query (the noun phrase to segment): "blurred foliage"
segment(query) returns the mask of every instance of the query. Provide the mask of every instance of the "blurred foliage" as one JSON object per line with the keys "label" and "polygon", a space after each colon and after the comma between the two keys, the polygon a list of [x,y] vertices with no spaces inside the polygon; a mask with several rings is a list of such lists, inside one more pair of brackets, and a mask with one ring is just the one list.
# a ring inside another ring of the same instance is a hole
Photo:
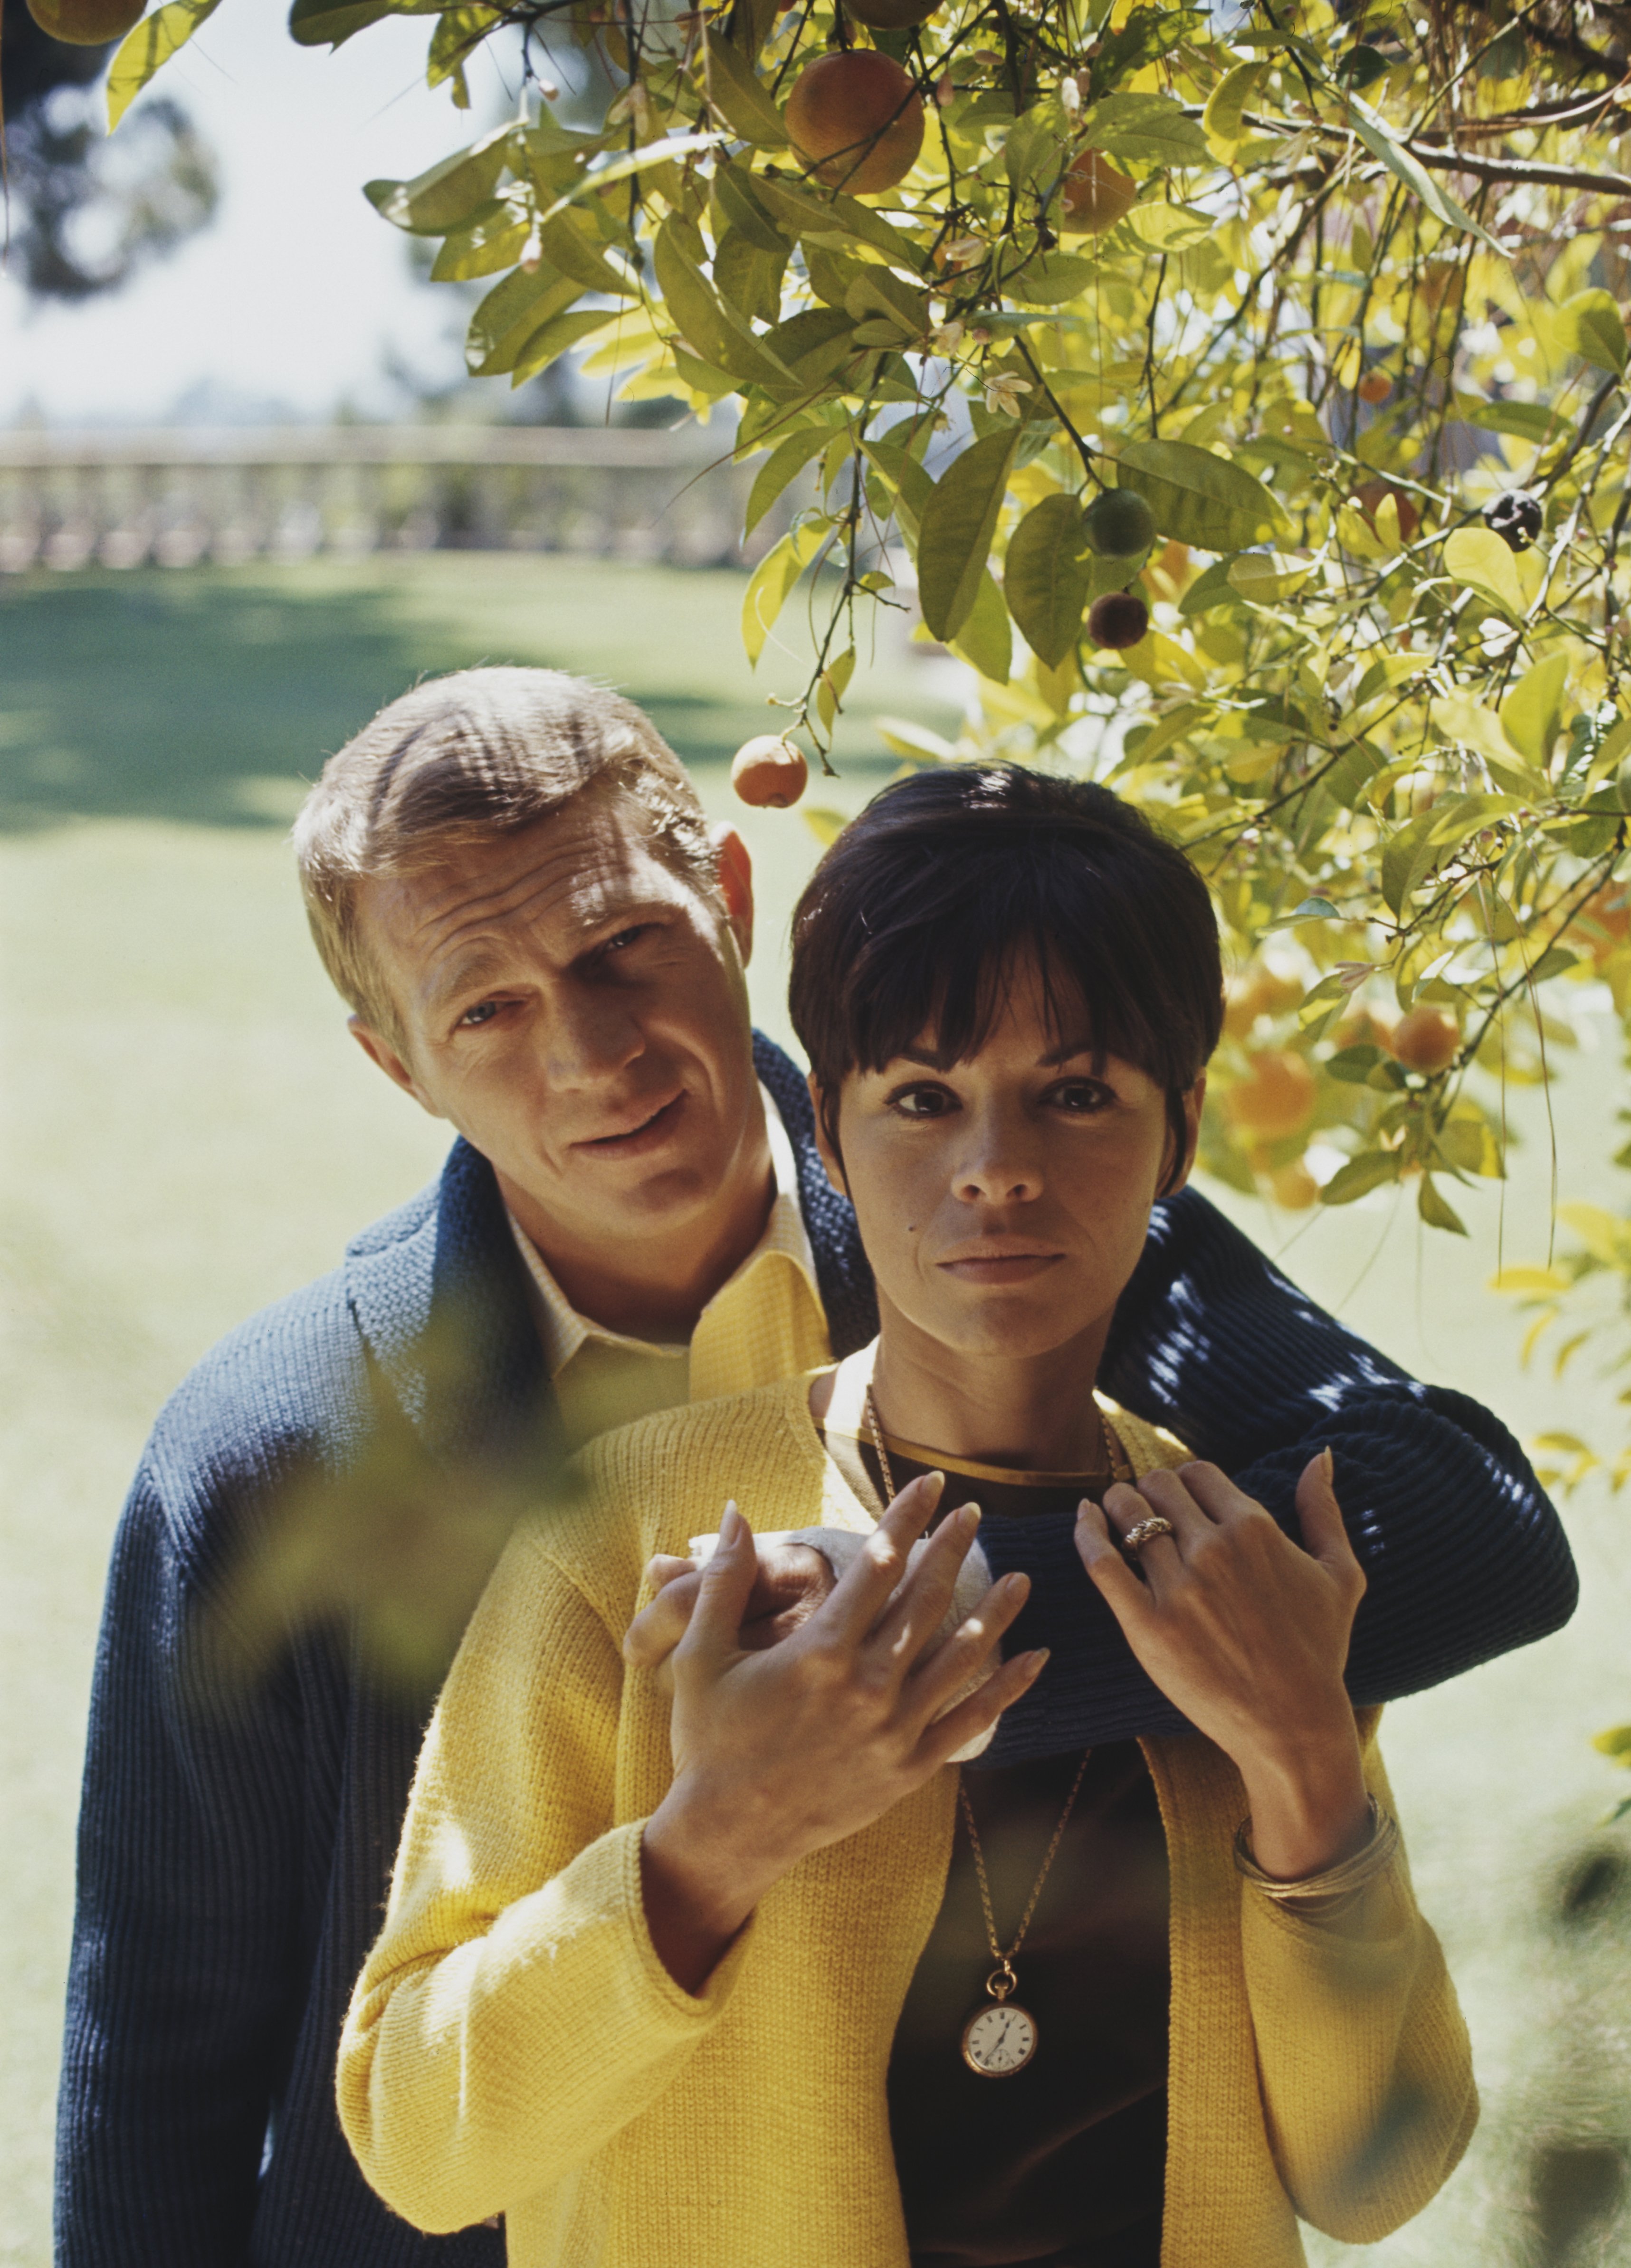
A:
{"label": "blurred foliage", "polygon": [[144,261],[166,254],[209,222],[216,208],[218,184],[214,157],[175,102],[159,99],[146,105],[124,143],[111,146],[101,133],[93,87],[107,63],[110,48],[72,45],[50,38],[34,20],[23,0],[5,0],[0,26],[0,92],[4,95],[9,267],[33,298],[78,301],[123,284]]}
{"label": "blurred foliage", "polygon": [[[748,582],[742,635],[756,663],[796,593],[813,622],[816,659],[789,718],[824,762],[868,607],[909,607],[978,677],[970,724],[954,744],[903,726],[889,743],[906,762],[1020,757],[1103,778],[1185,843],[1212,882],[1235,975],[1204,1129],[1207,1168],[1292,1209],[1405,1188],[1428,1226],[1465,1234],[1451,1191],[1504,1173],[1506,1085],[1546,1079],[1584,1014],[1631,1003],[1631,904],[1621,876],[1631,800],[1625,294],[1631,196],[1621,11],[1547,0],[1406,11],[1387,0],[1263,0],[1236,11],[1109,0],[948,0],[915,27],[900,0],[742,0],[695,11],[650,0],[557,0],[498,8],[406,1],[430,19],[429,78],[466,107],[465,63],[484,40],[521,33],[521,112],[414,180],[367,186],[384,218],[436,246],[436,277],[493,279],[469,325],[469,369],[519,385],[572,353],[634,399],[681,395],[700,418],[733,401],[736,459],[759,459],[749,527],[800,479],[812,496]],[[1554,1318],[1624,1265],[1631,1229],[1583,1230],[1579,1257],[1499,1280]],[[550,40],[594,52],[617,89],[598,127],[568,127],[551,110]],[[114,114],[215,0],[173,0],[125,41],[109,89]],[[875,48],[860,76],[900,85],[879,137],[857,109],[814,129],[816,70]],[[292,36],[336,46],[402,8],[383,0],[294,0]],[[1124,493],[1111,549],[1096,498]],[[844,182],[896,178],[865,197]]]}

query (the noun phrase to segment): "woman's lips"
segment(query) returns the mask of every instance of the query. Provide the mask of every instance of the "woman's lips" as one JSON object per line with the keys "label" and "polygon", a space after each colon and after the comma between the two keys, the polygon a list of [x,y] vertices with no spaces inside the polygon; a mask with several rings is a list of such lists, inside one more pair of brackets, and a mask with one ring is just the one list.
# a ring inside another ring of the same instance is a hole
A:
{"label": "woman's lips", "polygon": [[967,1255],[939,1263],[941,1271],[974,1285],[1001,1285],[1029,1282],[1049,1270],[1064,1257],[1059,1251],[1034,1251],[1022,1252],[998,1252],[988,1255]]}
{"label": "woman's lips", "polygon": [[577,1150],[595,1158],[618,1160],[640,1156],[661,1146],[670,1138],[679,1123],[687,1097],[683,1088],[677,1094],[626,1132],[591,1138],[574,1145]]}

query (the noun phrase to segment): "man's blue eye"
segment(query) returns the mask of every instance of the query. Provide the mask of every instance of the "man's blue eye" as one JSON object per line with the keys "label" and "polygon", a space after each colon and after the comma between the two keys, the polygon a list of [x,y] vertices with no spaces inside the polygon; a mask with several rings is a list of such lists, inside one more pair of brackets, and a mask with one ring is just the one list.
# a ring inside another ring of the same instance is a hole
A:
{"label": "man's blue eye", "polygon": [[460,1020],[461,1026],[474,1027],[487,1023],[498,1012],[498,1004],[491,1001],[484,1001],[466,1011]]}

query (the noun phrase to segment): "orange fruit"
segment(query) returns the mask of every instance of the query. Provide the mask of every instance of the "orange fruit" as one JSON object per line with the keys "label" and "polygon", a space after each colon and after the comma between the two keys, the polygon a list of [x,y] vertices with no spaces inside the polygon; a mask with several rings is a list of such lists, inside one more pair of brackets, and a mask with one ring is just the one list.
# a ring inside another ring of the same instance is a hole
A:
{"label": "orange fruit", "polygon": [[1631,929],[1631,887],[1622,880],[1604,884],[1583,902],[1568,926],[1571,941],[1584,946],[1598,967],[1624,944]]}
{"label": "orange fruit", "polygon": [[40,28],[54,40],[69,44],[99,46],[123,38],[138,22],[145,11],[145,0],[27,0],[30,13]]}
{"label": "orange fruit", "polygon": [[877,193],[898,184],[916,161],[924,134],[923,104],[912,79],[899,63],[875,48],[830,53],[808,64],[794,84],[786,108],[785,126],[798,154],[826,186],[860,195]]}
{"label": "orange fruit", "polygon": [[1378,405],[1389,398],[1393,389],[1393,382],[1386,373],[1379,370],[1373,370],[1366,372],[1360,379],[1355,389],[1360,400],[1369,405]]}
{"label": "orange fruit", "polygon": [[1269,1177],[1270,1187],[1274,1203],[1285,1210],[1303,1210],[1310,1208],[1318,1201],[1319,1185],[1304,1161],[1299,1159],[1273,1171]]}
{"label": "orange fruit", "polygon": [[1108,230],[1125,215],[1137,199],[1137,184],[1110,164],[1097,151],[1089,149],[1076,158],[1064,177],[1060,210],[1057,217],[1060,233],[1098,233]]}
{"label": "orange fruit", "polygon": [[752,737],[739,748],[733,762],[731,777],[735,794],[745,803],[752,806],[784,808],[794,804],[803,793],[808,779],[808,763],[802,752],[790,740],[772,734]]}
{"label": "orange fruit", "polygon": [[1314,1072],[1302,1056],[1282,1051],[1266,1051],[1251,1057],[1247,1076],[1227,1092],[1224,1100],[1225,1112],[1236,1130],[1256,1140],[1272,1142],[1300,1133],[1312,1115],[1317,1086]]}
{"label": "orange fruit", "polygon": [[1391,1052],[1407,1068],[1426,1073],[1441,1072],[1453,1062],[1460,1048],[1460,1029],[1454,1016],[1440,1007],[1422,1005],[1411,1009],[1400,1020],[1391,1040]]}
{"label": "orange fruit", "polygon": [[1300,978],[1259,962],[1226,980],[1224,1029],[1231,1037],[1246,1038],[1259,1015],[1277,1015],[1300,1004],[1305,992]]}

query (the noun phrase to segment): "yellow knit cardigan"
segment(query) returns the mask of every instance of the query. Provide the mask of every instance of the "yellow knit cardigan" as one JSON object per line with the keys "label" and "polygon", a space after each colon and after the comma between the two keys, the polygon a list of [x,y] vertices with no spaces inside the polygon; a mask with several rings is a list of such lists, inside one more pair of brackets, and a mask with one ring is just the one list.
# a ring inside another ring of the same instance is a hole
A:
{"label": "yellow knit cardigan", "polygon": [[[592,1445],[585,1500],[516,1533],[477,1610],[441,1697],[417,1775],[383,1929],[354,1992],[337,2069],[340,2117],[365,2173],[387,2203],[424,2231],[446,2232],[503,2213],[514,2268],[907,2268],[906,2240],[891,2151],[884,2080],[899,2009],[942,1898],[955,1824],[956,1769],[949,1767],[862,1832],[806,1859],[774,1888],[698,1997],[688,1996],[662,1969],[643,1920],[640,1832],[671,1780],[667,1704],[653,1676],[624,1673],[619,1642],[641,1599],[644,1562],[714,1526],[729,1494],[758,1529],[874,1524],[820,1446],[801,1380],[657,1415]],[[1297,2213],[1349,2242],[1372,2242],[1421,2209],[1456,2163],[1477,2117],[1466,2036],[1436,1940],[1415,1909],[1403,1859],[1369,1904],[1363,1939],[1318,1930],[1242,1887],[1230,1847],[1245,1805],[1237,1773],[1214,1745],[1195,1735],[1143,1742],[1166,1826],[1171,1874],[1170,2114],[1162,2268],[1297,2268]],[[1182,1460],[1178,1445],[1106,1404],[1140,1473]],[[1370,1716],[1362,1726],[1371,1786],[1387,1795]]]}

